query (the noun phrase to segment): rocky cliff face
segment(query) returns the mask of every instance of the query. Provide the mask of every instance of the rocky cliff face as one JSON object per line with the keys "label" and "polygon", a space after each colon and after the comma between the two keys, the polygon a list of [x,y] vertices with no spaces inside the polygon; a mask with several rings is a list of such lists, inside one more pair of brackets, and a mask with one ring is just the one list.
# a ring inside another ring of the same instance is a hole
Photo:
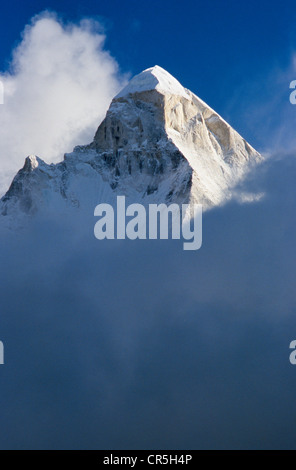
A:
{"label": "rocky cliff face", "polygon": [[33,156],[27,158],[23,169],[16,175],[8,192],[1,200],[0,209],[2,215],[20,213],[31,214],[45,207],[54,209],[66,205],[92,208],[100,202],[113,202],[117,195],[125,195],[130,202],[141,202],[145,204],[151,202],[201,203],[207,208],[220,204],[231,197],[231,190],[246,173],[252,164],[258,163],[262,158],[249,144],[216,113],[194,94],[184,88],[168,72],[157,66],[143,72],[134,78],[113,100],[105,118],[97,130],[94,140],[90,145],[76,147],[73,152],[64,156],[64,161],[56,165],[48,165],[37,157]]}

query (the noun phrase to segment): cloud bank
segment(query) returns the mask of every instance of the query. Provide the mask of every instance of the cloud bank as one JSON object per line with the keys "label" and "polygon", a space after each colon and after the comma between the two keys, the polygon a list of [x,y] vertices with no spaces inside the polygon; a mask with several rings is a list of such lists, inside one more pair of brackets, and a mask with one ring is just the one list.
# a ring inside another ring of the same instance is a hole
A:
{"label": "cloud bank", "polygon": [[295,155],[282,159],[271,159],[256,170],[246,185],[247,190],[265,192],[266,198],[253,204],[241,205],[233,201],[204,215],[204,242],[200,251],[184,253],[181,241],[97,241],[93,235],[94,219],[91,211],[81,214],[82,219],[52,221],[44,214],[46,221],[36,219],[26,231],[0,235],[0,296],[1,300],[0,339],[4,342],[6,363],[0,370],[0,449],[295,449],[295,401],[296,369],[289,362],[289,343],[296,338],[295,245],[296,224],[295,219]]}
{"label": "cloud bank", "polygon": [[13,52],[12,62],[9,70],[0,74],[0,79],[4,86],[4,104],[0,106],[0,194],[3,194],[15,173],[22,167],[25,157],[31,154],[36,154],[48,162],[55,162],[61,160],[65,152],[70,151],[76,145],[88,143],[92,140],[97,127],[102,119],[112,98],[124,84],[124,79],[119,73],[117,62],[104,48],[105,37],[99,24],[91,20],[84,20],[77,24],[63,24],[56,15],[46,12],[35,17],[25,29],[20,43]]}

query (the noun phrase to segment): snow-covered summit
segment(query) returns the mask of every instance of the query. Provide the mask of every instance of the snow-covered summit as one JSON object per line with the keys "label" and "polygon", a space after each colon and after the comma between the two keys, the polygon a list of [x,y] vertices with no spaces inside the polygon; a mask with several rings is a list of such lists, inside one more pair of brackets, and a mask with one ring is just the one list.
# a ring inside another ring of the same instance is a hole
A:
{"label": "snow-covered summit", "polygon": [[33,214],[41,209],[45,211],[52,210],[55,214],[59,208],[72,206],[82,208],[89,214],[99,202],[113,203],[118,195],[125,195],[130,203],[172,203],[185,204],[191,202],[203,204],[205,209],[221,204],[233,196],[233,188],[246,174],[251,165],[260,162],[262,158],[228,123],[203,101],[190,91],[186,89],[173,77],[161,67],[156,66],[139,73],[113,100],[104,120],[99,126],[92,144],[76,147],[72,153],[66,154],[60,163],[48,165],[36,156],[27,157],[23,168],[18,172],[5,196],[0,200],[0,214],[17,218],[21,214]]}
{"label": "snow-covered summit", "polygon": [[142,72],[133,78],[128,84],[115,98],[121,98],[131,94],[137,93],[141,93],[147,91],[155,90],[162,94],[168,94],[180,96],[189,99],[189,96],[186,92],[185,88],[170,74],[162,68],[156,65],[156,66],[147,69]]}

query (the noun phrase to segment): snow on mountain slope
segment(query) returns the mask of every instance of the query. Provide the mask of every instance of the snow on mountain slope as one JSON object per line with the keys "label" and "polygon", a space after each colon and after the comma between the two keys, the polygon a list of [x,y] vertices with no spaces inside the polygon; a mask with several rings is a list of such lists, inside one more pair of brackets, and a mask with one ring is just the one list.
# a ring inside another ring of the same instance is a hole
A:
{"label": "snow on mountain slope", "polygon": [[160,93],[164,94],[168,94],[180,96],[190,99],[190,96],[186,92],[183,86],[171,75],[159,66],[155,66],[144,71],[138,75],[134,77],[131,81],[114,99],[125,97],[130,94],[139,93],[146,91],[156,90]]}
{"label": "snow on mountain slope", "polygon": [[126,195],[129,203],[134,202],[150,203],[173,202],[182,203],[195,202],[203,204],[206,209],[222,203],[232,197],[232,189],[246,173],[252,164],[260,162],[263,158],[253,148],[214,111],[167,72],[156,65],[136,76],[113,100],[105,118],[97,130],[94,140],[90,145],[76,147],[72,153],[65,154],[64,161],[55,165],[48,165],[36,156],[27,157],[24,167],[15,177],[10,188],[0,203],[0,211],[2,215],[32,214],[44,208],[55,211],[69,205],[91,210],[100,202],[114,203],[117,195]]}

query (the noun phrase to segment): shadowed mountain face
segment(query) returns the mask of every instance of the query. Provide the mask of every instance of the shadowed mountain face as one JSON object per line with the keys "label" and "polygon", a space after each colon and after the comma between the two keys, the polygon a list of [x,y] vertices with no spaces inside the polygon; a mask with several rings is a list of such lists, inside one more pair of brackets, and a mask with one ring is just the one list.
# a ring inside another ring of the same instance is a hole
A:
{"label": "shadowed mountain face", "polygon": [[261,161],[262,157],[234,130],[216,113],[194,94],[184,88],[178,81],[162,68],[155,66],[134,77],[128,85],[113,100],[105,118],[97,130],[94,140],[90,145],[76,147],[72,153],[66,154],[62,163],[49,165],[35,156],[28,157],[23,168],[15,177],[10,188],[0,202],[1,215],[32,214],[44,208],[58,210],[68,206],[91,208],[101,202],[114,202],[117,195],[125,195],[130,202],[141,202],[145,204],[152,202],[202,203],[206,209],[218,205],[231,198],[231,190],[246,173],[250,166]]}

